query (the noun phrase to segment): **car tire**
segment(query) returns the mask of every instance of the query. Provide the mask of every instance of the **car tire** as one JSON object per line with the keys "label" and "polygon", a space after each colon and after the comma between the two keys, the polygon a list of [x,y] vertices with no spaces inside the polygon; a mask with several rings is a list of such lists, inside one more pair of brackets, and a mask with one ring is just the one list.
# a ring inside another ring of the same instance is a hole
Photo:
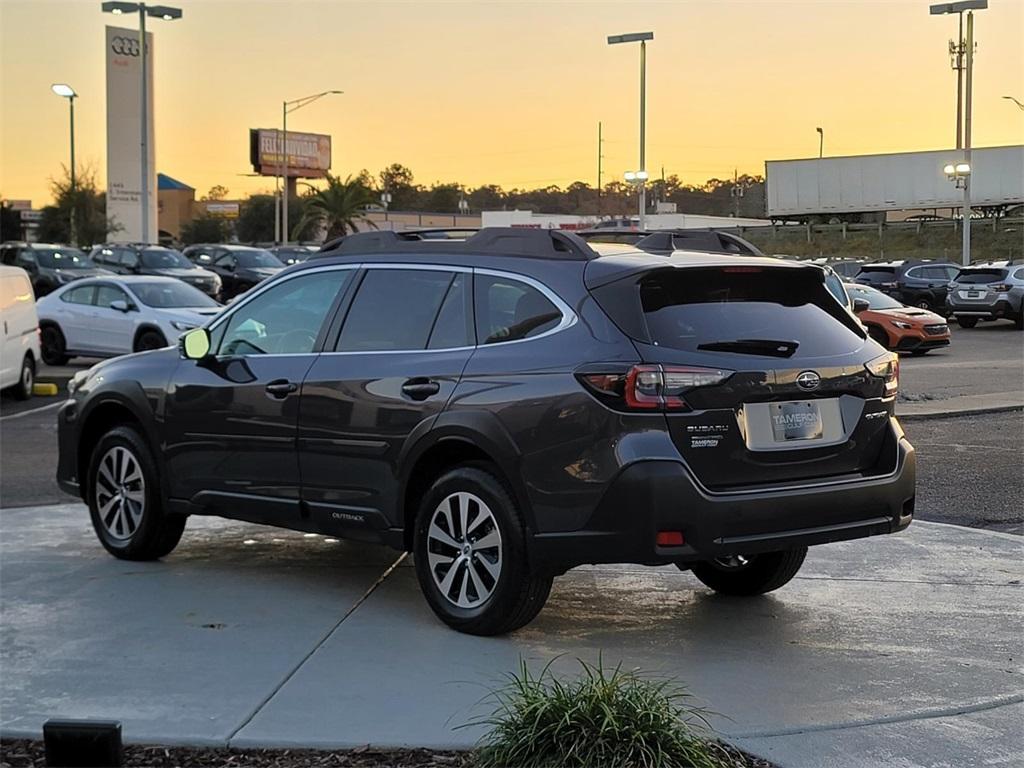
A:
{"label": "car tire", "polygon": [[1017,330],[1024,330],[1024,310],[1023,308],[1020,314],[1019,312],[1015,319],[1015,326]]}
{"label": "car tire", "polygon": [[919,357],[927,354],[931,350],[927,349],[916,349],[918,350],[913,350],[909,353],[915,357]]}
{"label": "car tire", "polygon": [[918,299],[914,301],[913,306],[919,309],[929,311],[933,311],[931,302],[926,299]]}
{"label": "car tire", "polygon": [[882,328],[872,325],[868,327],[868,333],[870,337],[884,348],[889,350],[890,346],[888,335]]}
{"label": "car tire", "polygon": [[142,436],[132,427],[117,427],[104,434],[93,451],[88,470],[86,493],[92,523],[97,536],[106,550],[119,559],[138,561],[154,560],[166,556],[178,545],[186,523],[186,516],[168,513],[164,510],[159,477],[151,452]]}
{"label": "car tire", "polygon": [[162,348],[167,346],[167,342],[163,334],[157,331],[149,330],[140,334],[136,339],[133,350],[135,352],[147,351]]}
{"label": "car tire", "polygon": [[788,583],[797,573],[804,561],[807,551],[806,546],[793,549],[747,556],[737,556],[693,564],[690,569],[700,581],[718,593],[731,596],[754,596],[776,590]]}
{"label": "car tire", "polygon": [[71,359],[66,353],[66,344],[64,336],[58,325],[48,324],[41,327],[41,355],[44,363],[51,366],[59,366],[64,365]]}
{"label": "car tire", "polygon": [[35,363],[31,355],[26,354],[23,360],[18,382],[13,389],[14,395],[18,400],[27,400],[32,398],[35,379]]}
{"label": "car tire", "polygon": [[548,597],[552,583],[552,575],[529,570],[526,555],[526,530],[523,517],[510,492],[489,465],[473,464],[455,468],[441,476],[424,496],[416,519],[413,546],[417,576],[427,602],[438,617],[452,628],[467,634],[489,636],[505,634],[526,625],[541,611]]}
{"label": "car tire", "polygon": [[978,322],[978,318],[974,317],[957,317],[958,325],[962,328],[974,328]]}

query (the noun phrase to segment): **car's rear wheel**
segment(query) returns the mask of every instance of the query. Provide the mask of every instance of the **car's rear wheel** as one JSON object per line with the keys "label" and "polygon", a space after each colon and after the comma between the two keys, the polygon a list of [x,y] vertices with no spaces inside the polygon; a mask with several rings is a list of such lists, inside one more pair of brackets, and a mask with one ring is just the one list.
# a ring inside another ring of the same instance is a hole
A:
{"label": "car's rear wheel", "polygon": [[468,465],[453,469],[438,479],[423,498],[417,518],[414,539],[415,565],[421,588],[429,604],[439,618],[454,629],[470,634],[488,636],[508,633],[529,623],[543,608],[552,584],[552,575],[529,571],[525,551],[526,531],[522,516],[507,488],[486,465]]}
{"label": "car's rear wheel", "polygon": [[145,351],[163,348],[168,345],[162,333],[153,330],[143,332],[136,340],[134,347],[135,352]]}
{"label": "car's rear wheel", "polygon": [[695,576],[707,586],[719,593],[732,596],[752,596],[766,593],[782,587],[794,577],[804,561],[807,551],[806,546],[788,550],[752,555],[735,555],[695,564],[690,568]]}
{"label": "car's rear wheel", "polygon": [[102,545],[115,557],[127,560],[154,560],[169,554],[177,545],[185,528],[186,516],[168,513],[164,510],[159,485],[159,477],[150,451],[141,435],[131,427],[118,427],[108,432],[100,439],[93,452],[88,475],[87,496],[93,527]]}
{"label": "car's rear wheel", "polygon": [[33,393],[35,374],[35,363],[31,355],[26,354],[23,360],[18,382],[14,389],[14,396],[20,400],[27,400],[31,398]]}
{"label": "car's rear wheel", "polygon": [[41,355],[45,364],[53,366],[65,365],[70,358],[66,353],[66,344],[64,336],[59,327],[49,323],[41,328]]}
{"label": "car's rear wheel", "polygon": [[871,338],[886,349],[889,349],[889,339],[887,333],[880,327],[872,325],[868,329],[868,333]]}
{"label": "car's rear wheel", "polygon": [[931,302],[926,299],[916,299],[913,306],[920,309],[925,310],[932,311],[932,306]]}
{"label": "car's rear wheel", "polygon": [[978,318],[974,317],[957,317],[958,325],[962,328],[974,328],[978,322]]}

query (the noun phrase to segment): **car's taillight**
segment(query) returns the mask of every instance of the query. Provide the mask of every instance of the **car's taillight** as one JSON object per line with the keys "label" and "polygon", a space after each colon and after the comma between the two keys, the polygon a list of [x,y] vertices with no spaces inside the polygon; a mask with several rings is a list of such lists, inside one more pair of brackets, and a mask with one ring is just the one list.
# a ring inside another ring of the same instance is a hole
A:
{"label": "car's taillight", "polygon": [[600,399],[610,405],[630,410],[673,411],[684,411],[690,408],[684,398],[685,393],[697,388],[721,383],[730,377],[733,371],[700,367],[661,365],[637,365],[625,373],[587,373],[579,375],[579,379]]}
{"label": "car's taillight", "polygon": [[1011,290],[1012,286],[1008,284],[995,284],[990,286],[993,291],[1000,292],[1007,292]]}
{"label": "car's taillight", "polygon": [[872,375],[884,379],[884,389],[887,396],[895,395],[898,391],[899,383],[899,359],[897,355],[890,353],[869,361],[865,366]]}

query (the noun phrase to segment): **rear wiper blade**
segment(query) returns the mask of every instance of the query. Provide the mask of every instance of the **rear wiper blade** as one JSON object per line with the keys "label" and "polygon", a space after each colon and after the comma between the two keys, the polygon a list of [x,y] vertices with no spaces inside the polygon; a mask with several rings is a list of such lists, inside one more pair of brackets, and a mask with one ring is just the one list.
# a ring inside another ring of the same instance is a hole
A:
{"label": "rear wiper blade", "polygon": [[779,357],[791,357],[796,351],[799,346],[799,342],[793,341],[762,339],[738,339],[727,341],[716,341],[699,344],[697,349],[711,351],[733,352],[741,354],[756,354]]}

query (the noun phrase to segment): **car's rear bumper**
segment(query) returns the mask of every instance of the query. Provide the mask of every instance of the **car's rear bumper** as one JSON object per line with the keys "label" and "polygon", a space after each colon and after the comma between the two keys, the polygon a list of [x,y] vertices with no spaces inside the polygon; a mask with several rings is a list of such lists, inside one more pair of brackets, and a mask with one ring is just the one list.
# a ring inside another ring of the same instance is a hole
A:
{"label": "car's rear bumper", "polygon": [[[713,492],[703,487],[681,461],[655,460],[632,463],[621,472],[584,528],[572,531],[533,534],[530,557],[535,566],[559,573],[580,564],[625,562],[647,564],[688,563],[727,555],[773,551],[895,532],[906,528],[912,520],[915,500],[916,466],[915,452],[894,419],[887,467],[878,475],[813,481],[785,486]],[[655,544],[658,531],[681,531],[686,542],[680,547],[662,547]]]}
{"label": "car's rear bumper", "polygon": [[1019,305],[1015,307],[1009,300],[1000,300],[990,305],[980,305],[976,303],[957,303],[949,302],[948,307],[950,313],[955,317],[963,316],[967,318],[988,319],[1014,318],[1022,311]]}

